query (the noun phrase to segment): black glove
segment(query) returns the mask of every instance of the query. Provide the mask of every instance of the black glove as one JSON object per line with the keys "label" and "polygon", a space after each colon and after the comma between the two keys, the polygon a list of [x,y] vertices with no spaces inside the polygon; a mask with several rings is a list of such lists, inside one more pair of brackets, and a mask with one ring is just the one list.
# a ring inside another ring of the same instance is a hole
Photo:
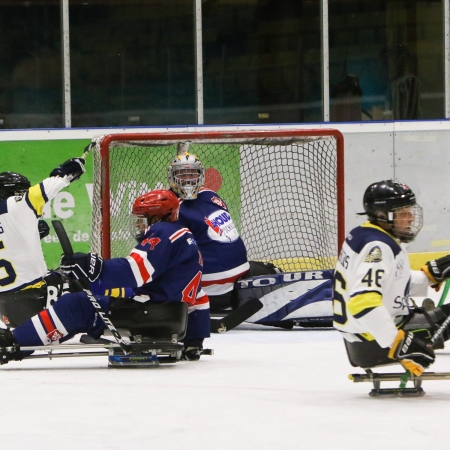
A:
{"label": "black glove", "polygon": [[62,255],[60,263],[60,268],[65,274],[73,276],[78,280],[86,279],[93,283],[100,275],[103,264],[103,260],[97,253],[81,253],[79,252],[69,256]]}
{"label": "black glove", "polygon": [[391,347],[388,356],[400,362],[404,368],[408,370],[416,376],[420,376],[435,360],[435,355],[432,346],[414,335],[412,332],[406,332],[400,329]]}
{"label": "black glove", "polygon": [[83,173],[87,172],[84,166],[85,162],[84,158],[73,158],[66,161],[57,168],[56,168],[50,173],[50,177],[57,176],[61,177],[68,176],[69,181],[72,182],[79,179]]}
{"label": "black glove", "polygon": [[40,239],[42,239],[49,235],[50,229],[49,225],[43,220],[39,220],[38,223],[38,228]]}
{"label": "black glove", "polygon": [[425,272],[427,276],[431,281],[432,283],[436,284],[444,281],[450,277],[450,255],[448,255],[435,260],[431,260],[426,263],[427,264],[420,269]]}

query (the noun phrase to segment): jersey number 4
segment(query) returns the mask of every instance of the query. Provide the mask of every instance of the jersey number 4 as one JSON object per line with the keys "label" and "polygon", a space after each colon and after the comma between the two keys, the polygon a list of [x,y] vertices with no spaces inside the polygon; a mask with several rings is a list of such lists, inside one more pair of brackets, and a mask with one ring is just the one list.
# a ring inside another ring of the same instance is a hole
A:
{"label": "jersey number 4", "polygon": [[195,303],[198,290],[201,281],[202,273],[198,272],[194,277],[188,284],[184,289],[182,292],[182,301],[190,305],[194,304]]}
{"label": "jersey number 4", "polygon": [[361,281],[362,283],[366,283],[369,288],[374,284],[378,287],[381,288],[381,280],[384,273],[384,270],[380,269],[374,271],[371,267]]}

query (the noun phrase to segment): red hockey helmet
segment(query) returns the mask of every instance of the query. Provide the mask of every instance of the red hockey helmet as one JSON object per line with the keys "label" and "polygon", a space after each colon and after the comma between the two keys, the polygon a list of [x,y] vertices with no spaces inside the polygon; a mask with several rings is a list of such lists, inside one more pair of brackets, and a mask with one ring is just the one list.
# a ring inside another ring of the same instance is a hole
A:
{"label": "red hockey helmet", "polygon": [[180,207],[179,200],[175,194],[168,190],[153,190],[142,195],[136,199],[132,207],[132,214],[140,216],[144,216],[149,220],[155,217],[162,221],[173,222],[178,219],[179,207]]}

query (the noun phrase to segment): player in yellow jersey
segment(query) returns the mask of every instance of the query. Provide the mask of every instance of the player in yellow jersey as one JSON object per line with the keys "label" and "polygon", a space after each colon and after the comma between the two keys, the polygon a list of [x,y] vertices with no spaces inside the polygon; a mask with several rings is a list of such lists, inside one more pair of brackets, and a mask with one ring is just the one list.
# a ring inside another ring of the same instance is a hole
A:
{"label": "player in yellow jersey", "polygon": [[47,274],[47,268],[41,245],[38,225],[45,203],[54,198],[61,190],[80,177],[85,171],[84,165],[85,161],[81,158],[74,158],[65,162],[51,172],[49,177],[31,187],[27,178],[22,175],[12,172],[4,172],[0,174],[0,319],[8,326],[14,327],[38,312],[47,304],[47,288],[45,278]]}
{"label": "player in yellow jersey", "polygon": [[[407,185],[390,180],[370,184],[363,197],[364,209],[369,221],[353,229],[346,238],[334,273],[334,327],[343,334],[351,363],[365,368],[397,361],[418,376],[433,362],[435,357],[431,340],[433,333],[450,315],[450,304],[427,312],[421,309],[416,309],[410,300],[410,296],[429,285],[437,285],[450,276],[450,257],[446,256],[435,261],[430,261],[419,271],[411,270],[405,244],[414,240],[422,226],[422,208],[417,204],[415,195]],[[450,336],[447,329],[440,338],[440,347]]]}

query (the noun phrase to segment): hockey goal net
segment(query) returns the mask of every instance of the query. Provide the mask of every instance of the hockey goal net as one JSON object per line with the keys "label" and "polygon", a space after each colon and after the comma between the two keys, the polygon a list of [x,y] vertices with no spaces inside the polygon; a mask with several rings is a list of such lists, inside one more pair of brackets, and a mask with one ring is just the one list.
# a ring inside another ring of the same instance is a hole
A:
{"label": "hockey goal net", "polygon": [[103,136],[93,139],[94,171],[92,231],[91,250],[100,253],[104,258],[126,256],[135,245],[130,220],[131,205],[138,196],[150,190],[167,188],[168,166],[176,154],[186,151],[197,155],[205,166],[205,186],[217,192],[227,205],[232,218],[246,245],[249,260],[272,261],[285,271],[328,269],[334,266],[344,235],[343,139],[340,131],[328,129],[300,130],[277,130],[272,128],[249,131],[239,131],[161,132],[132,134],[126,133]]}

